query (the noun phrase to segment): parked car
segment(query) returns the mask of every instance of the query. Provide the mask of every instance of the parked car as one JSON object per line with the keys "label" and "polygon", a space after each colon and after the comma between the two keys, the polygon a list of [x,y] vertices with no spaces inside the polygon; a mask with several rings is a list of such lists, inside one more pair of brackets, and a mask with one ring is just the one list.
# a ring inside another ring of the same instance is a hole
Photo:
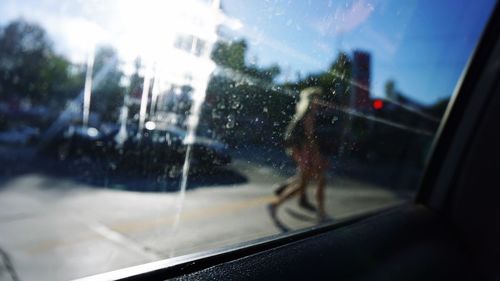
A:
{"label": "parked car", "polygon": [[48,144],[40,148],[41,153],[52,156],[60,160],[71,161],[83,158],[90,158],[94,164],[99,163],[118,169],[134,169],[138,171],[158,171],[165,168],[173,176],[179,175],[185,160],[188,146],[192,147],[190,162],[194,170],[209,170],[230,163],[230,157],[227,151],[226,145],[216,140],[197,136],[188,141],[184,130],[174,127],[162,130],[144,130],[141,134],[137,134],[137,128],[127,128],[124,142],[120,143],[117,139],[121,129],[117,128],[106,133],[96,128],[71,125],[57,134]]}
{"label": "parked car", "polygon": [[5,131],[0,131],[0,143],[11,144],[19,144],[24,145],[31,144],[35,142],[39,136],[40,132],[38,128],[35,128],[27,126],[21,126],[19,127],[15,127]]}

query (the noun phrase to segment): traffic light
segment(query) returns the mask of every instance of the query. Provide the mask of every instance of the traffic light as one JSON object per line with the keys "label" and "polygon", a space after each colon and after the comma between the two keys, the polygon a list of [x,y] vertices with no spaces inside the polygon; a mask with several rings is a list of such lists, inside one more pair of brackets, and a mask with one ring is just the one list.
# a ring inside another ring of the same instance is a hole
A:
{"label": "traffic light", "polygon": [[373,99],[372,105],[373,109],[378,110],[379,110],[383,109],[384,105],[384,101],[380,99],[375,99],[374,101]]}

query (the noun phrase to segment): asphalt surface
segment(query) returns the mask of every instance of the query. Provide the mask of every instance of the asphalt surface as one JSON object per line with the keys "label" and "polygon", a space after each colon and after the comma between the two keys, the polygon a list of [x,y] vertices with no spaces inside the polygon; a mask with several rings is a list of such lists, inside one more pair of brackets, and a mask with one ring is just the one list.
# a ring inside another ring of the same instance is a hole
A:
{"label": "asphalt surface", "polygon": [[[20,280],[68,280],[181,255],[217,248],[265,237],[314,225],[317,221],[315,213],[298,207],[296,199],[291,200],[279,208],[277,213],[278,223],[269,216],[266,206],[274,199],[273,186],[287,177],[271,167],[237,159],[226,169],[213,173],[207,184],[203,186],[203,177],[193,176],[194,188],[188,188],[183,201],[179,192],[162,192],[144,187],[148,192],[141,191],[141,185],[148,185],[148,181],[135,181],[133,190],[120,183],[108,183],[101,186],[95,182],[40,172],[22,173],[1,180],[0,187],[0,245],[10,265],[8,270],[4,258],[0,263],[0,280],[13,280],[13,275]],[[326,191],[327,213],[332,221],[398,203],[409,196],[361,181],[343,177],[332,177]],[[311,185],[308,190],[309,199],[314,202],[314,189]]]}

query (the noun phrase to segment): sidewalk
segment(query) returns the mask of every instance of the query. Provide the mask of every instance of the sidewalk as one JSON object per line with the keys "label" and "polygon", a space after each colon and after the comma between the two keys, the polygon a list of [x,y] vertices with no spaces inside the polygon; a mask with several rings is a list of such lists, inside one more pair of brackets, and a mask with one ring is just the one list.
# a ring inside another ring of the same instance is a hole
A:
{"label": "sidewalk", "polygon": [[18,281],[19,279],[17,274],[7,253],[1,249],[0,250],[0,281]]}

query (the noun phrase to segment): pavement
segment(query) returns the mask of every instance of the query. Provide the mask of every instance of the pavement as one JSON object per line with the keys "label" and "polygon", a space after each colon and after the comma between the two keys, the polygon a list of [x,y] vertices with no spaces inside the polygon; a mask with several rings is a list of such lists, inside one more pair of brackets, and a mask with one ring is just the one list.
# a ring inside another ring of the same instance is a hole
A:
{"label": "pavement", "polygon": [[[0,187],[0,247],[8,258],[0,262],[0,280],[68,280],[177,256],[223,247],[282,233],[284,229],[292,231],[317,224],[316,214],[298,207],[296,198],[279,207],[277,214],[278,224],[269,216],[266,206],[275,199],[272,186],[285,180],[286,176],[277,172],[274,168],[236,159],[222,174],[227,175],[238,175],[238,180],[209,184],[197,183],[195,188],[189,188],[183,196],[181,192],[142,192],[140,188],[124,190],[112,185],[99,186],[93,183],[38,172],[21,174],[3,180]],[[327,213],[333,221],[371,210],[392,205],[408,198],[410,194],[397,193],[382,187],[346,177],[331,178],[326,190],[326,201]],[[310,200],[314,199],[313,187],[309,187],[308,193]],[[14,276],[9,268],[16,270]]]}

